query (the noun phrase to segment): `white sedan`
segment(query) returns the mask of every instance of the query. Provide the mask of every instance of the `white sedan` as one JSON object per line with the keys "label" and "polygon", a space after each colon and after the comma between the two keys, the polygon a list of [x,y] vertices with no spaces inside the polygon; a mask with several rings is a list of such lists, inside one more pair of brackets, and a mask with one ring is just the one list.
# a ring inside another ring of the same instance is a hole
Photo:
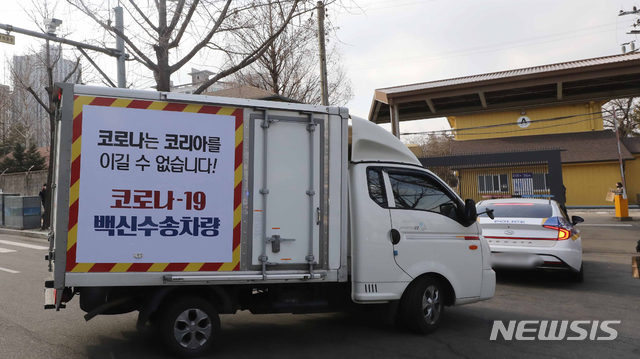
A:
{"label": "white sedan", "polygon": [[572,280],[579,282],[583,282],[584,274],[582,264],[582,246],[580,234],[575,225],[584,221],[580,216],[569,217],[556,201],[545,199],[510,198],[506,199],[485,200],[478,203],[477,208],[478,213],[493,209],[492,218],[485,213],[479,215],[478,219],[482,229],[482,234],[489,244],[492,255],[492,265],[494,269],[530,269],[563,270],[568,271]]}

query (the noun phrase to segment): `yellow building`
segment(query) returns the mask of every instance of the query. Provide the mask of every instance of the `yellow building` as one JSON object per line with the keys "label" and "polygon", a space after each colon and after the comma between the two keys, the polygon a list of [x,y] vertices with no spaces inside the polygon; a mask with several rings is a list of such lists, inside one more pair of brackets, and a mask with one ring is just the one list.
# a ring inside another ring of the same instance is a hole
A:
{"label": "yellow building", "polygon": [[[601,103],[587,103],[539,108],[522,111],[505,111],[488,114],[466,115],[447,118],[456,130],[456,139],[451,145],[451,154],[521,151],[556,148],[561,150],[563,183],[566,189],[566,206],[595,206],[612,205],[604,199],[609,189],[615,187],[615,183],[621,180],[616,137],[613,131],[603,129],[603,119],[601,115]],[[550,194],[546,182],[546,166],[512,167],[459,170],[460,186],[460,195],[466,198],[480,199],[513,192],[509,187],[515,185],[513,173],[532,173],[533,195]],[[632,144],[638,142],[633,138],[629,138],[621,145],[621,153],[629,172],[633,171],[637,172],[636,179],[640,179],[640,165],[635,164],[634,157],[624,143]],[[499,182],[504,188],[479,189],[480,176],[489,175],[498,176],[503,175]],[[637,204],[636,194],[640,192],[640,186],[628,180],[628,191],[630,203]],[[525,115],[530,123],[526,126],[500,126],[506,124],[515,123]]]}
{"label": "yellow building", "polygon": [[[618,146],[615,131],[603,128],[602,105],[614,98],[640,96],[640,54],[633,53],[450,79],[380,89],[376,90],[369,115],[369,120],[378,123],[390,122],[393,133],[399,137],[401,121],[446,117],[456,138],[451,144],[451,155],[481,154],[490,157],[494,154],[508,152],[525,152],[554,149],[560,150],[563,186],[567,206],[611,206],[605,199],[607,192],[621,180]],[[463,198],[473,198],[477,201],[483,198],[529,195],[550,196],[547,164],[530,162],[476,166],[454,167],[459,182],[454,185]],[[620,154],[625,170],[629,204],[638,204],[640,189],[640,138],[626,138],[621,141]],[[556,194],[560,185],[555,182]]]}

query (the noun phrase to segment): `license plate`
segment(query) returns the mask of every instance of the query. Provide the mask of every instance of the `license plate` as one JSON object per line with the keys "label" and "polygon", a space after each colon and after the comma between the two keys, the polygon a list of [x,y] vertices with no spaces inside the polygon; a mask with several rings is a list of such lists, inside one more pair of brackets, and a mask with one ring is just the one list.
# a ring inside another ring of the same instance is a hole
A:
{"label": "license plate", "polygon": [[497,269],[502,268],[509,269],[530,269],[538,267],[543,264],[543,259],[539,256],[534,254],[524,253],[492,253],[491,259],[492,267]]}

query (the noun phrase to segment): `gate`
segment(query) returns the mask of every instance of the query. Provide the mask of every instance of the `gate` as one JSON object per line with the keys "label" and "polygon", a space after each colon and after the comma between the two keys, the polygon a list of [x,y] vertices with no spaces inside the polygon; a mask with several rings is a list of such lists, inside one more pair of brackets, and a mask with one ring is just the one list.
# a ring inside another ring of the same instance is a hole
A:
{"label": "gate", "polygon": [[451,186],[463,199],[472,198],[477,202],[484,199],[521,197],[526,198],[551,198],[562,204],[566,202],[562,176],[562,171],[560,154],[561,150],[557,149],[531,151],[485,153],[419,158],[422,165],[436,174]]}

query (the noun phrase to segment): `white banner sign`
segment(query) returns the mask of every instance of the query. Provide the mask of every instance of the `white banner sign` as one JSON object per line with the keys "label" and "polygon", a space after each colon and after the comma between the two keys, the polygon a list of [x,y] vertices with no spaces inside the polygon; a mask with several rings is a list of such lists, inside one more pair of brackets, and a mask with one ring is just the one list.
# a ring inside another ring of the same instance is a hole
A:
{"label": "white banner sign", "polygon": [[96,106],[85,106],[83,111],[81,153],[77,255],[77,263],[174,263],[231,262],[232,256],[235,131],[235,118],[231,116]]}

